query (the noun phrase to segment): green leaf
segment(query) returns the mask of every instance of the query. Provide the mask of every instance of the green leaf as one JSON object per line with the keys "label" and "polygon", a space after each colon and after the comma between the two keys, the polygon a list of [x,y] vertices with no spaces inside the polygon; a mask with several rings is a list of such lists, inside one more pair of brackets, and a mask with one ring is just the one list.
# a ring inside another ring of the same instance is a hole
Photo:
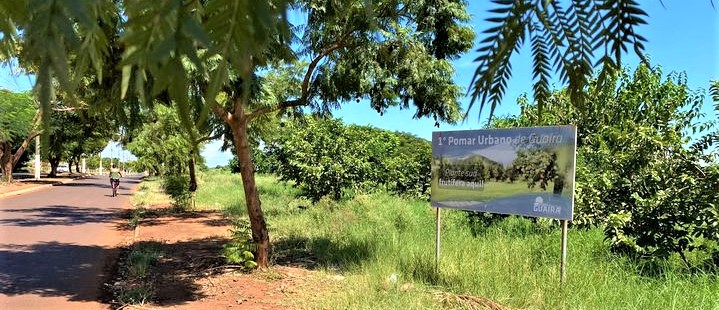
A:
{"label": "green leaf", "polygon": [[120,100],[121,99],[125,99],[126,95],[129,85],[130,78],[132,73],[132,66],[130,65],[124,65],[122,68],[121,92]]}

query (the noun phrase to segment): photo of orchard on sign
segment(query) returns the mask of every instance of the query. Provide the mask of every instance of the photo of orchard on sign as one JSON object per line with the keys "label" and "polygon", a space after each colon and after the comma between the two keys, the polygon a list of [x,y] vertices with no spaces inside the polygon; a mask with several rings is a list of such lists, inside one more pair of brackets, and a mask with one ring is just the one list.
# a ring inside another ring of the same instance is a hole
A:
{"label": "photo of orchard on sign", "polygon": [[565,220],[571,220],[573,211],[576,139],[576,126],[554,126],[545,127],[432,132],[432,162],[431,203],[433,207],[442,207],[505,214],[509,214]]}

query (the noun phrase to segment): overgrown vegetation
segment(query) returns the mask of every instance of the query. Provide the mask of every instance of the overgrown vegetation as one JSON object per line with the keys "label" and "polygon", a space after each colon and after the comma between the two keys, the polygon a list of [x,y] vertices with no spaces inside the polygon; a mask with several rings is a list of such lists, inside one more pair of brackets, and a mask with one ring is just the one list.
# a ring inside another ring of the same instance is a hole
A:
{"label": "overgrown vegetation", "polygon": [[238,265],[247,270],[251,270],[257,267],[257,264],[254,260],[254,255],[252,252],[254,249],[249,223],[245,220],[236,218],[233,222],[232,239],[233,240],[223,246],[222,254],[226,261],[230,264]]}
{"label": "overgrown vegetation", "polygon": [[719,212],[716,195],[719,189],[719,163],[717,159],[719,102],[715,103],[713,117],[702,114],[704,91],[694,91],[688,88],[685,74],[672,73],[665,78],[660,69],[643,63],[633,73],[626,69],[602,87],[595,81],[591,81],[587,94],[588,102],[582,111],[574,108],[566,91],[555,91],[541,113],[536,106],[528,104],[525,98],[521,100],[522,114],[516,117],[506,117],[495,120],[494,127],[513,127],[560,124],[578,124],[578,148],[577,153],[575,226],[604,228],[606,237],[615,251],[629,254],[653,264],[655,259],[664,260],[676,254],[689,266],[713,269],[719,266]]}
{"label": "overgrown vegetation", "polygon": [[179,174],[172,174],[164,177],[162,186],[164,191],[173,201],[173,207],[179,210],[187,210],[191,205],[192,193],[189,186],[189,178],[187,175]]}
{"label": "overgrown vegetation", "polygon": [[[320,270],[331,278],[338,274],[342,279],[316,285],[336,285],[339,289],[322,291],[321,295],[307,294],[307,299],[295,301],[301,307],[327,309],[372,308],[378,305],[391,309],[421,309],[459,306],[460,296],[480,296],[510,307],[540,309],[711,309],[719,307],[719,280],[712,274],[690,268],[676,256],[650,265],[612,253],[601,228],[570,229],[569,241],[568,280],[563,288],[559,283],[560,231],[546,220],[535,223],[526,219],[512,217],[489,224],[470,221],[463,211],[443,210],[441,272],[434,272],[434,211],[425,200],[407,199],[383,193],[362,194],[338,201],[323,199],[315,203],[299,197],[300,190],[279,182],[272,176],[258,176],[259,189],[264,196],[269,228],[274,235],[272,263],[298,265]],[[240,181],[240,176],[218,171],[210,171],[200,176],[206,185],[198,189],[198,206],[222,208],[232,217],[242,218],[246,216],[240,188],[227,185]],[[393,273],[397,281],[390,281]]]}
{"label": "overgrown vegetation", "polygon": [[120,258],[119,271],[118,270],[119,279],[115,279],[112,290],[114,294],[113,304],[120,307],[128,305],[140,305],[151,302],[153,295],[150,267],[158,261],[162,254],[153,244],[145,244],[141,243],[132,246],[127,250],[126,255]]}

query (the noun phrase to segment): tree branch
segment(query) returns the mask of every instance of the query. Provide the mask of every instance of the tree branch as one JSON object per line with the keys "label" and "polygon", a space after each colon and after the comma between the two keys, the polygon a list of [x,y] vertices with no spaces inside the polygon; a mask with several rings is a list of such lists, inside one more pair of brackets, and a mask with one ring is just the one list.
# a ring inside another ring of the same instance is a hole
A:
{"label": "tree branch", "polygon": [[210,105],[210,107],[212,110],[220,119],[229,124],[231,121],[232,115],[228,112],[221,106],[215,102]]}
{"label": "tree branch", "polygon": [[218,133],[218,134],[211,136],[206,136],[198,139],[194,141],[194,144],[197,145],[203,142],[217,139],[221,138],[223,134],[222,133]]}
{"label": "tree branch", "polygon": [[340,41],[322,49],[322,50],[310,63],[303,79],[301,90],[301,96],[299,99],[287,100],[274,107],[265,107],[257,109],[246,115],[248,121],[253,119],[261,115],[274,111],[283,110],[287,108],[306,105],[309,98],[309,88],[310,80],[317,66],[322,59],[331,53],[346,46],[344,42],[346,35]]}
{"label": "tree branch", "polygon": [[33,139],[41,134],[41,131],[38,131],[31,134],[26,138],[18,149],[13,156],[13,160],[12,162],[14,167],[16,165],[22,155],[29,144]]}
{"label": "tree branch", "polygon": [[59,112],[69,112],[74,111],[87,109],[87,107],[64,107],[60,108],[52,108],[52,111]]}
{"label": "tree branch", "polygon": [[332,52],[345,46],[343,42],[344,38],[336,43],[330,46],[323,49],[320,54],[315,57],[309,65],[307,71],[303,80],[302,84],[301,101],[307,101],[309,94],[309,83],[312,76],[316,67],[321,60]]}
{"label": "tree branch", "polygon": [[287,108],[301,106],[306,104],[306,101],[301,99],[294,99],[292,100],[288,100],[283,102],[276,106],[272,107],[265,107],[257,109],[250,113],[246,115],[248,121],[253,119],[261,115],[274,111],[283,110]]}

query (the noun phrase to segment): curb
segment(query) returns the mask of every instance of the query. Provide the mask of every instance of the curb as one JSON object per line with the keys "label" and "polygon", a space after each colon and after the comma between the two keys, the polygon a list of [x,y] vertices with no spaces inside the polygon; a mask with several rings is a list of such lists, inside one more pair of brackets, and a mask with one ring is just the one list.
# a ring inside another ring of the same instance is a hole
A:
{"label": "curb", "polygon": [[85,178],[87,176],[79,176],[79,177],[66,180],[57,181],[50,184],[44,184],[14,191],[9,192],[0,194],[0,199],[6,197],[15,196],[39,190],[58,185],[64,184],[75,181],[76,180]]}

